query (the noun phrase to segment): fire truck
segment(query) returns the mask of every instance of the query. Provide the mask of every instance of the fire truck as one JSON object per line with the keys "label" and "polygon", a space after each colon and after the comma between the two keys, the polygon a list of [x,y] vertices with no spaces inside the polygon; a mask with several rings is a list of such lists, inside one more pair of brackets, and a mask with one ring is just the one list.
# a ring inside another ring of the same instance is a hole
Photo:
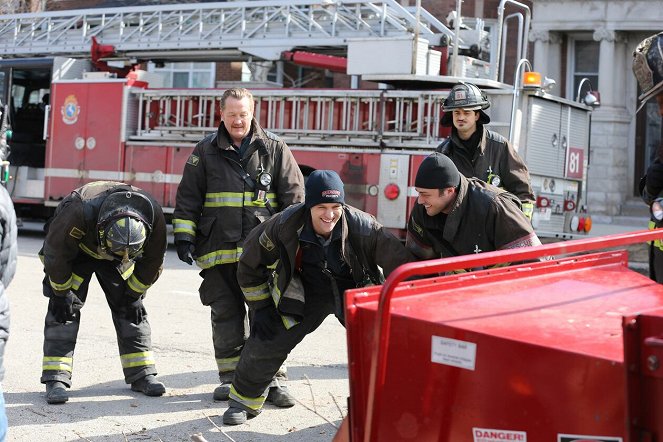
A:
{"label": "fire truck", "polygon": [[[485,90],[491,103],[489,128],[507,137],[528,165],[537,203],[532,223],[541,236],[568,238],[590,231],[591,221],[586,203],[591,106],[552,95],[527,59],[530,8],[512,0],[501,1],[497,20],[462,19],[459,0],[452,29],[421,8],[405,8],[395,0],[355,1],[302,0],[291,2],[267,0],[66,11],[0,16],[0,74],[11,127],[11,180],[8,186],[20,216],[46,216],[71,189],[93,180],[121,180],[149,191],[169,214],[174,208],[176,191],[184,165],[196,142],[219,126],[220,89],[169,89],[150,87],[149,77],[129,68],[147,60],[231,60],[251,58],[272,61],[286,60],[348,74],[355,86],[359,79],[378,85],[376,89],[251,88],[256,100],[255,117],[263,127],[286,140],[305,175],[318,168],[335,169],[345,182],[347,203],[373,214],[384,225],[402,236],[416,195],[413,183],[419,163],[449,135],[449,128],[441,127],[442,104],[451,86],[461,81],[470,81]],[[505,83],[506,47],[517,47],[513,84]],[[517,18],[519,26],[508,28]]]}

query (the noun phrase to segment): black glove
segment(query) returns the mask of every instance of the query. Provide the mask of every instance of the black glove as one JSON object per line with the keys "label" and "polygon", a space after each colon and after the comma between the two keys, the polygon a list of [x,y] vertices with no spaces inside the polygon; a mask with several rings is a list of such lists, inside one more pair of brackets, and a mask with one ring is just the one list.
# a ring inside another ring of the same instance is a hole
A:
{"label": "black glove", "polygon": [[176,246],[177,254],[180,260],[190,265],[193,263],[195,256],[195,248],[194,244],[189,241],[184,240],[176,241]]}
{"label": "black glove", "polygon": [[137,298],[129,297],[130,301],[126,308],[125,318],[135,324],[138,325],[146,318],[147,314],[142,301],[142,297],[135,299]]}
{"label": "black glove", "polygon": [[54,316],[56,321],[63,324],[74,320],[77,312],[81,309],[83,303],[71,290],[63,296],[57,295],[54,294],[51,298],[49,308]]}
{"label": "black glove", "polygon": [[663,164],[659,160],[655,160],[649,167],[645,178],[645,182],[647,193],[653,198],[657,198],[663,189]]}
{"label": "black glove", "polygon": [[250,337],[256,337],[261,340],[266,341],[272,340],[277,335],[277,328],[279,325],[279,318],[275,308],[272,306],[267,306],[254,311],[251,326]]}

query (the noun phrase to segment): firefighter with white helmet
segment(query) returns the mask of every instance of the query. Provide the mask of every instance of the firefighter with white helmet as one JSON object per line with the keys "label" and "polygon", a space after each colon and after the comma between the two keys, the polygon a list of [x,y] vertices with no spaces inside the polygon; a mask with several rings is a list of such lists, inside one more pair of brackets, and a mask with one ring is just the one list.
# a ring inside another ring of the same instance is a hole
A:
{"label": "firefighter with white helmet", "polygon": [[[633,54],[633,71],[642,92],[639,98],[640,102],[636,112],[643,108],[650,99],[656,97],[659,113],[663,118],[663,31],[645,39],[639,43]],[[651,210],[650,229],[663,227],[663,145],[658,150],[656,157],[649,167],[645,176],[640,183],[640,188],[643,200],[649,205]],[[650,243],[649,265],[651,279],[663,284],[663,240],[657,240]]]}
{"label": "firefighter with white helmet", "polygon": [[131,384],[131,389],[152,396],[161,396],[165,391],[164,385],[155,379],[156,371],[151,345],[151,330],[142,301],[146,291],[160,275],[167,245],[165,217],[159,205],[145,192],[135,187],[119,182],[100,181],[87,184],[73,191],[58,206],[54,215],[45,225],[46,237],[40,255],[43,261],[45,274],[43,290],[49,301],[45,324],[44,352],[41,381],[46,385],[46,399],[49,404],[66,403],[71,383],[74,351],[81,318],[81,309],[86,300],[90,281],[94,273],[108,301],[117,335],[120,357],[126,383]]}
{"label": "firefighter with white helmet", "polygon": [[490,117],[483,111],[490,107],[486,94],[473,84],[462,82],[452,88],[443,105],[444,114],[441,121],[443,126],[452,126],[451,136],[437,147],[437,151],[450,157],[464,177],[475,177],[494,186],[503,188],[520,198],[523,213],[531,220],[535,201],[530,182],[529,172],[523,161],[507,140],[497,133],[487,129],[483,126],[490,122]]}

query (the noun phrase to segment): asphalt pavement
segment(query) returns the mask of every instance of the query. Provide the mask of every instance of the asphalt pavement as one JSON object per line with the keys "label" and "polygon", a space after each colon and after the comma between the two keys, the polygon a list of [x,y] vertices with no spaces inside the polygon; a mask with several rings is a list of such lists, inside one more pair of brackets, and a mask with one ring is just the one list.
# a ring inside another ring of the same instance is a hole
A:
{"label": "asphalt pavement", "polygon": [[150,398],[130,390],[124,382],[110,312],[98,283],[93,280],[87,302],[82,311],[82,320],[77,342],[69,402],[62,405],[48,405],[45,400],[45,388],[40,382],[44,323],[47,301],[41,291],[42,267],[37,255],[44,236],[38,233],[22,231],[19,235],[19,257],[17,273],[7,292],[11,305],[11,330],[4,361],[6,373],[3,385],[9,422],[8,441],[189,441],[196,433],[208,441],[272,441],[305,442],[330,441],[347,410],[348,382],[345,331],[335,318],[329,317],[317,331],[306,338],[291,354],[287,361],[291,391],[299,403],[290,409],[280,409],[268,404],[261,415],[237,427],[225,427],[222,422],[222,414],[227,408],[227,402],[214,402],[211,391],[219,384],[212,346],[209,308],[202,306],[198,297],[199,275],[195,269],[179,261],[173,247],[168,250],[163,275],[149,291],[145,303],[152,328],[152,340],[160,379],[168,387],[164,397]]}
{"label": "asphalt pavement", "polygon": [[[17,273],[7,292],[11,305],[11,332],[5,355],[6,376],[3,385],[10,427],[8,437],[9,441],[227,441],[276,441],[299,442],[331,441],[342,418],[347,414],[348,376],[345,330],[334,317],[329,317],[317,331],[305,339],[291,354],[288,361],[291,391],[300,403],[289,409],[281,409],[268,405],[260,416],[236,427],[224,427],[221,417],[228,403],[212,401],[212,392],[218,381],[212,347],[208,308],[201,305],[197,291],[200,281],[197,270],[179,261],[172,245],[168,251],[162,276],[149,291],[145,302],[153,332],[153,344],[160,380],[166,384],[167,393],[161,398],[149,398],[131,391],[123,380],[114,330],[103,294],[96,281],[91,284],[89,298],[82,312],[82,321],[74,360],[73,381],[69,402],[63,405],[47,405],[44,396],[44,387],[40,382],[44,319],[47,303],[41,292],[42,266],[36,254],[44,240],[38,224],[21,230],[19,237],[19,259]],[[590,236],[598,236],[646,229],[647,218],[635,218],[626,222],[595,222]],[[646,272],[646,246],[642,244],[629,248],[635,267]]]}

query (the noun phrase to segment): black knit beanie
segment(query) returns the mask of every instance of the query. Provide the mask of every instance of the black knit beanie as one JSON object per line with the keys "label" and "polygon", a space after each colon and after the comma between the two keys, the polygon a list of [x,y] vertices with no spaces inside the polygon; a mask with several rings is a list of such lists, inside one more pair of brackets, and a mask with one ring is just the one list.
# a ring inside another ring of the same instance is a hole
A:
{"label": "black knit beanie", "polygon": [[445,155],[439,152],[435,152],[424,159],[417,172],[415,183],[415,187],[430,189],[442,189],[450,187],[457,187],[460,183],[460,174],[454,163]]}
{"label": "black knit beanie", "polygon": [[340,177],[335,171],[329,170],[316,170],[310,174],[306,182],[305,189],[305,207],[310,208],[318,204],[331,203],[335,203],[344,204],[344,185]]}

